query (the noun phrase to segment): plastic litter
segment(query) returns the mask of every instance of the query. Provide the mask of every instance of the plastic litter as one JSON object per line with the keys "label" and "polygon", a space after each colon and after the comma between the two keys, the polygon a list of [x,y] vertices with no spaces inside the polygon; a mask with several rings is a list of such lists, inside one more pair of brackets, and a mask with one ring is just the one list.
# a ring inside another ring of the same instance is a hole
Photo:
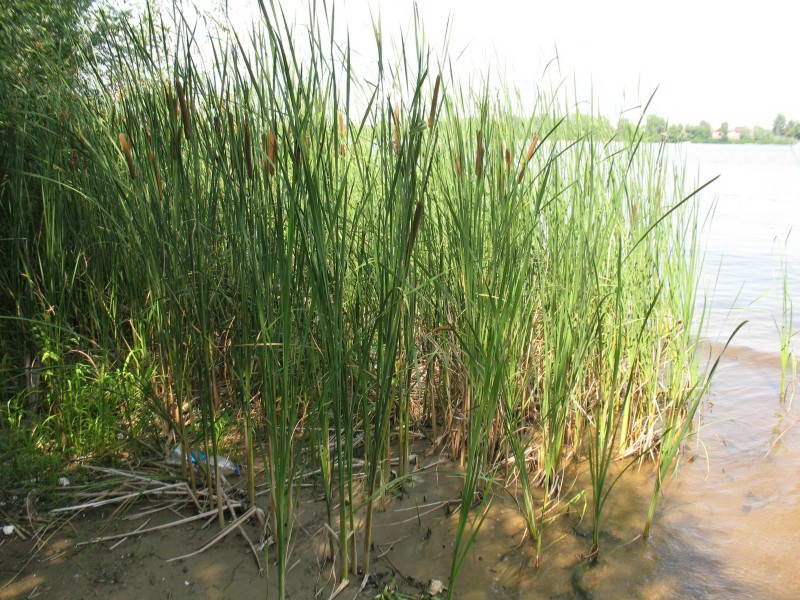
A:
{"label": "plastic litter", "polygon": [[[241,474],[241,468],[228,458],[224,456],[211,457],[210,462],[213,466],[216,458],[216,464],[224,475]],[[178,465],[181,461],[181,446],[177,445],[167,456],[167,462]],[[191,450],[188,455],[192,463],[197,463],[206,464],[206,454],[195,450]]]}
{"label": "plastic litter", "polygon": [[2,531],[4,535],[9,536],[13,534],[16,528],[12,525],[7,525],[2,527]]}
{"label": "plastic litter", "polygon": [[61,487],[66,487],[70,485],[70,482],[68,478],[64,477],[60,477],[58,480],[58,485]]}
{"label": "plastic litter", "polygon": [[443,584],[441,580],[435,579],[431,579],[428,589],[428,595],[432,596],[436,596],[442,593],[445,589]]}

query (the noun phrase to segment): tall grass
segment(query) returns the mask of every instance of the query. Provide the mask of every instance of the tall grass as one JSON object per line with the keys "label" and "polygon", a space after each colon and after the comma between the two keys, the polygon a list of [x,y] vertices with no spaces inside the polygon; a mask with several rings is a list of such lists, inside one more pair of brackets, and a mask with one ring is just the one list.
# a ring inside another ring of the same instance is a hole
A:
{"label": "tall grass", "polygon": [[[261,2],[261,22],[251,30],[201,41],[213,56],[210,65],[194,60],[201,42],[178,10],[171,36],[153,14],[127,29],[110,64],[97,65],[90,88],[77,97],[56,98],[46,125],[24,132],[41,140],[34,163],[17,162],[1,201],[14,218],[10,260],[1,282],[19,310],[7,320],[38,357],[57,347],[41,364],[46,375],[34,389],[15,389],[9,416],[24,414],[42,427],[61,427],[70,399],[54,366],[99,365],[98,372],[124,373],[140,390],[135,411],[123,399],[107,395],[102,428],[91,433],[98,452],[120,427],[169,448],[179,444],[186,478],[214,489],[222,484],[214,456],[227,451],[243,457],[250,503],[259,469],[266,480],[278,595],[283,598],[299,493],[298,474],[318,469],[329,524],[329,552],[341,580],[371,569],[373,514],[389,488],[406,479],[413,430],[424,432],[462,467],[463,481],[451,571],[450,593],[498,487],[511,480],[532,544],[532,565],[542,560],[542,531],[568,501],[567,474],[588,467],[596,556],[615,460],[660,452],[661,471],[671,466],[697,407],[701,374],[693,366],[697,204],[658,146],[596,138],[594,132],[561,130],[569,110],[546,95],[523,107],[487,85],[471,90],[447,81],[416,32],[391,61],[377,31],[374,74],[356,73],[349,48],[335,45],[333,12],[312,21],[305,35],[292,30],[277,7]],[[199,471],[188,457],[197,448],[209,458]],[[79,405],[91,402],[83,383]],[[68,428],[65,438],[84,435]]]}

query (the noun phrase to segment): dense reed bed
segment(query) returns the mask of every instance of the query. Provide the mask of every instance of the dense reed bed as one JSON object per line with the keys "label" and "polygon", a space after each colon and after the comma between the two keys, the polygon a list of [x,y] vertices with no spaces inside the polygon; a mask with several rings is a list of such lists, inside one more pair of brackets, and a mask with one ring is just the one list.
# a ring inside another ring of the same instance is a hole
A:
{"label": "dense reed bed", "polygon": [[[669,474],[703,392],[705,374],[694,365],[695,290],[699,266],[696,204],[659,147],[560,130],[568,111],[550,95],[522,108],[489,88],[457,88],[414,36],[389,63],[377,35],[371,73],[356,73],[347,47],[330,44],[328,25],[315,22],[306,36],[290,33],[279,12],[263,4],[263,22],[252,31],[200,40],[180,18],[168,38],[153,17],[128,30],[110,64],[96,67],[88,92],[56,98],[21,134],[37,141],[37,155],[16,157],[2,199],[11,220],[2,285],[14,304],[3,325],[16,343],[7,353],[6,420],[28,430],[45,452],[112,458],[123,443],[169,450],[179,443],[186,481],[212,489],[220,483],[214,460],[197,469],[187,457],[195,450],[240,458],[252,501],[258,472],[270,483],[268,511],[279,598],[285,595],[285,574],[299,497],[298,476],[313,471],[328,508],[330,554],[341,578],[370,571],[372,517],[391,487],[411,483],[412,444],[423,443],[460,463],[463,483],[449,589],[454,594],[460,566],[498,487],[512,489],[527,524],[534,565],[547,559],[541,532],[571,502],[586,502],[595,525],[588,560],[599,554],[603,512],[622,466],[656,460],[658,473],[644,531],[649,530],[662,481]],[[584,468],[591,486],[580,491],[567,482]],[[212,50],[211,65],[195,62],[200,44]]]}

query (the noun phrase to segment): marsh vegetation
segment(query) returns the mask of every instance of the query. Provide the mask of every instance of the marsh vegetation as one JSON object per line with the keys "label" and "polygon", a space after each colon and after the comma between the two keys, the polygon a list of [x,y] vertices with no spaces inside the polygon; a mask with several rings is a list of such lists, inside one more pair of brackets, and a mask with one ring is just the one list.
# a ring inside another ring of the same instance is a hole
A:
{"label": "marsh vegetation", "polygon": [[[543,531],[568,510],[585,511],[592,524],[584,558],[591,562],[602,552],[605,507],[628,466],[653,465],[652,498],[642,509],[641,531],[649,533],[662,485],[673,469],[713,369],[696,363],[699,206],[694,192],[658,145],[643,144],[642,119],[625,141],[561,129],[572,113],[556,93],[542,93],[533,106],[522,106],[489,84],[465,89],[448,77],[448,63],[432,59],[418,32],[408,34],[400,51],[385,49],[378,33],[369,72],[358,71],[346,44],[334,44],[329,21],[316,21],[304,36],[290,30],[277,8],[264,3],[261,22],[251,31],[200,39],[180,15],[169,28],[154,15],[120,29],[102,63],[90,55],[82,94],[67,86],[40,109],[18,114],[19,151],[5,167],[2,195],[6,252],[4,266],[3,426],[14,440],[2,472],[7,481],[31,478],[31,465],[54,456],[97,464],[178,451],[182,477],[226,526],[222,472],[213,457],[227,454],[243,467],[245,504],[256,504],[256,477],[267,482],[267,559],[277,564],[276,592],[283,599],[301,481],[313,481],[325,502],[329,556],[341,581],[371,572],[373,517],[401,486],[414,486],[413,445],[453,458],[462,481],[448,588],[455,595],[460,569],[496,495],[509,490],[526,524],[532,569],[559,551],[558,544],[542,547]],[[201,44],[213,58],[209,64],[197,61]]]}

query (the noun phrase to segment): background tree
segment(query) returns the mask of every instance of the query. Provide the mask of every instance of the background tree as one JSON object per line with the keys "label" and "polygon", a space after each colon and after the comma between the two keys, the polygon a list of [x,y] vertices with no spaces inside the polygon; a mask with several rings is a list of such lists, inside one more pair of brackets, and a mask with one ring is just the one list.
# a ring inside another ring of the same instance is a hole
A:
{"label": "background tree", "polygon": [[775,135],[785,135],[787,125],[786,118],[783,114],[778,114],[773,122],[773,126],[772,130]]}
{"label": "background tree", "polygon": [[760,126],[756,126],[753,130],[753,138],[755,142],[760,143],[768,143],[772,140],[774,136],[771,130]]}
{"label": "background tree", "polygon": [[652,140],[660,139],[662,137],[667,134],[667,120],[656,115],[649,115],[646,121],[645,130],[647,139]]}
{"label": "background tree", "polygon": [[688,139],[687,133],[683,125],[679,124],[673,124],[668,127],[667,133],[667,137],[668,141],[673,142],[682,142]]}
{"label": "background tree", "polygon": [[784,135],[798,139],[800,139],[800,121],[789,120],[786,124]]}
{"label": "background tree", "polygon": [[712,134],[712,129],[710,123],[706,121],[701,121],[697,126],[686,126],[686,134],[689,141],[698,142],[705,142],[711,140]]}
{"label": "background tree", "polygon": [[624,118],[620,118],[618,122],[615,135],[621,140],[627,141],[632,139],[635,132],[636,126],[629,120]]}
{"label": "background tree", "polygon": [[752,141],[753,139],[753,135],[751,131],[748,127],[741,127],[740,130],[740,137],[741,141]]}

